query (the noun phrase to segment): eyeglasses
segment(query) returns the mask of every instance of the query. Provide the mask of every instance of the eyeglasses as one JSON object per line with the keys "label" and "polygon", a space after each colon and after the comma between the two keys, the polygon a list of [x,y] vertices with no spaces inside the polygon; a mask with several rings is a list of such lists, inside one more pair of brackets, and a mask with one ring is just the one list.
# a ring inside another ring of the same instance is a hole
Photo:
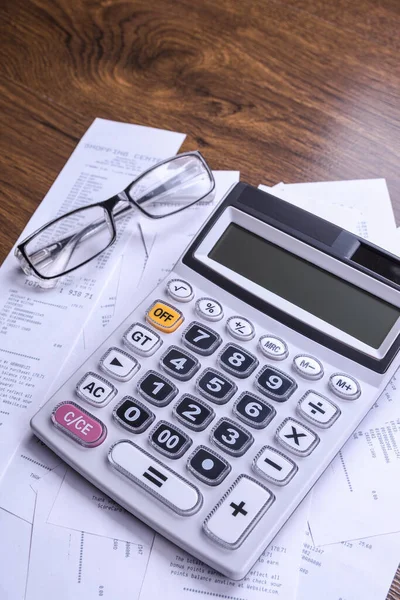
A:
{"label": "eyeglasses", "polygon": [[213,174],[201,154],[196,151],[184,153],[160,162],[144,172],[119,193],[106,200],[76,209],[47,223],[16,246],[15,255],[24,273],[38,278],[38,284],[42,287],[54,287],[58,278],[68,274],[96,258],[116,240],[116,221],[125,216],[135,208],[148,217],[157,219],[177,213],[206,198],[211,202],[215,186]]}

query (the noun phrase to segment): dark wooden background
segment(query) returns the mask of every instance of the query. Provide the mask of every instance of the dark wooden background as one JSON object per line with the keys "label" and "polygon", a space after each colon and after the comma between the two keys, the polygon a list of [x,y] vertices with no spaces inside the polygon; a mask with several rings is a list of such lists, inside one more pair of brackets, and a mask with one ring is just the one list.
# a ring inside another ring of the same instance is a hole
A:
{"label": "dark wooden background", "polygon": [[[386,177],[396,214],[400,222],[400,35],[400,0],[13,0],[0,0],[0,168],[1,190],[0,215],[0,263],[6,256],[14,242],[92,120],[99,117],[185,132],[189,135],[182,149],[200,149],[214,169],[239,169],[243,180],[253,184]],[[388,597],[400,599],[400,578],[396,578]]]}

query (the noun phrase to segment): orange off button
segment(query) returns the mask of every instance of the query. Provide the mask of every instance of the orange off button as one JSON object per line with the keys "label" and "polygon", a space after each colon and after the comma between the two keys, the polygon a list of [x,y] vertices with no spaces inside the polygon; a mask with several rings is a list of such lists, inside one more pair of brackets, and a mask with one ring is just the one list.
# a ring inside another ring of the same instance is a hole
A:
{"label": "orange off button", "polygon": [[184,318],[182,313],[174,307],[157,299],[151,306],[146,313],[146,318],[147,322],[157,329],[167,333],[172,333],[184,322]]}

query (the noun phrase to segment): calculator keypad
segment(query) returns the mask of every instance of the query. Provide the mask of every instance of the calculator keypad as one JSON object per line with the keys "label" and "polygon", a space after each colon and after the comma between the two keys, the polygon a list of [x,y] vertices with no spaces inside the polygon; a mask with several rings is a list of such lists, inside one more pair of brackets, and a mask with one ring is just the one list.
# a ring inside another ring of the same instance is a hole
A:
{"label": "calculator keypad", "polygon": [[138,392],[144,399],[157,406],[165,406],[171,402],[178,392],[178,388],[168,379],[166,377],[155,371],[149,371],[138,381],[137,388]]}
{"label": "calculator keypad", "polygon": [[141,433],[147,429],[154,420],[155,416],[145,405],[131,397],[126,396],[116,405],[113,411],[113,417],[117,423],[132,433],[137,434]]}
{"label": "calculator keypad", "polygon": [[216,332],[205,326],[197,322],[192,322],[182,335],[182,340],[183,344],[196,353],[205,356],[210,356],[218,348],[222,341],[220,336]]}
{"label": "calculator keypad", "polygon": [[176,418],[187,427],[196,431],[201,431],[205,429],[215,416],[214,410],[203,401],[189,394],[184,394],[176,404],[173,409],[173,413]]}
{"label": "calculator keypad", "polygon": [[260,429],[266,427],[274,417],[276,414],[276,410],[270,405],[260,398],[248,392],[243,392],[236,401],[233,407],[233,411],[237,418],[253,428]]}
{"label": "calculator keypad", "polygon": [[239,378],[244,378],[249,377],[251,373],[255,370],[259,363],[257,358],[239,346],[232,344],[227,344],[218,357],[218,363],[221,368],[231,374]]}
{"label": "calculator keypad", "polygon": [[212,450],[204,446],[199,446],[191,455],[188,459],[187,467],[193,475],[206,484],[214,486],[219,485],[224,480],[231,470],[231,467],[228,462]]}
{"label": "calculator keypad", "polygon": [[229,401],[232,396],[236,393],[238,387],[234,383],[219,372],[211,368],[207,368],[196,381],[196,387],[200,395],[217,404],[224,404]]}
{"label": "calculator keypad", "polygon": [[256,376],[256,386],[263,394],[272,399],[279,402],[285,402],[297,387],[296,382],[286,374],[279,370],[267,365],[261,369],[260,373]]}
{"label": "calculator keypad", "polygon": [[192,440],[180,429],[165,421],[159,421],[153,430],[150,432],[149,441],[157,451],[172,459],[176,459],[182,456],[190,446],[192,444]]}
{"label": "calculator keypad", "polygon": [[171,346],[162,356],[160,360],[160,364],[163,370],[173,377],[182,381],[186,381],[193,377],[200,367],[200,364],[197,359],[185,351],[176,346]]}
{"label": "calculator keypad", "polygon": [[254,440],[252,435],[248,431],[238,424],[231,420],[226,418],[220,419],[211,432],[211,441],[220,448],[232,456],[242,456],[252,444]]}

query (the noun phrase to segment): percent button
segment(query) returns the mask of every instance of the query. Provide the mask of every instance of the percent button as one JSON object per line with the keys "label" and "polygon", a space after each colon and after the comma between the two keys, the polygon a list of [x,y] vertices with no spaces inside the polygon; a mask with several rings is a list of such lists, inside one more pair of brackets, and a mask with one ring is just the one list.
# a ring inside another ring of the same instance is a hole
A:
{"label": "percent button", "polygon": [[223,309],[220,303],[215,300],[211,298],[200,298],[196,303],[196,311],[199,316],[210,321],[216,321],[220,320],[223,316]]}

